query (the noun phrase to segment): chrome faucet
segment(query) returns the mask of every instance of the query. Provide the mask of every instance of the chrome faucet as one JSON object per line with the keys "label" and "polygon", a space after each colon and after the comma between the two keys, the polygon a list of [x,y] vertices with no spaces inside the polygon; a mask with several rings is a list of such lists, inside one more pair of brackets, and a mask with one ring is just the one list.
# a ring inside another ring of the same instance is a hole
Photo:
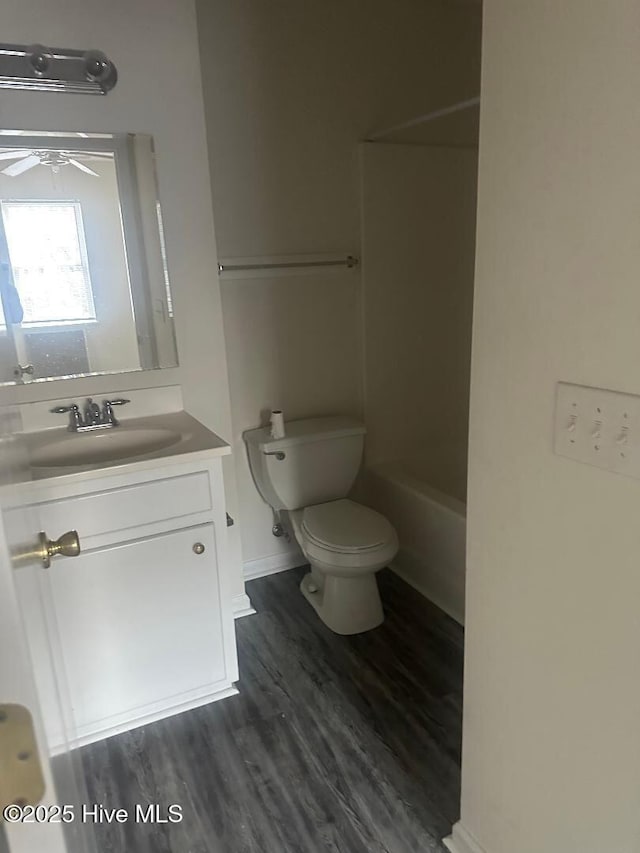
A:
{"label": "chrome faucet", "polygon": [[128,404],[130,400],[122,398],[110,400],[103,400],[102,409],[91,398],[87,398],[82,414],[77,403],[72,403],[66,406],[58,406],[51,409],[51,413],[59,414],[69,413],[69,421],[68,430],[72,432],[84,432],[99,429],[112,428],[118,426],[119,422],[113,411],[113,407]]}
{"label": "chrome faucet", "polygon": [[101,424],[101,413],[100,408],[91,398],[87,398],[84,409],[84,425],[89,426],[96,426]]}

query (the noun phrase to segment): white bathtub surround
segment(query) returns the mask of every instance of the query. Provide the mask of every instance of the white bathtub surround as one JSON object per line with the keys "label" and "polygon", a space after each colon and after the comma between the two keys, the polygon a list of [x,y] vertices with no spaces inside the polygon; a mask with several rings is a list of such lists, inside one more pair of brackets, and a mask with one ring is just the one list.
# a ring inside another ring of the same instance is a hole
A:
{"label": "white bathtub surround", "polygon": [[363,500],[387,515],[398,531],[401,547],[393,567],[403,578],[461,623],[464,619],[465,515],[471,337],[475,248],[475,220],[477,185],[477,149],[370,143],[361,146],[363,239],[364,414],[367,426],[366,457],[367,472],[358,493]]}
{"label": "white bathtub surround", "polygon": [[[460,460],[464,483],[467,448],[477,180],[477,149],[381,144],[363,144],[360,149],[362,170],[362,246],[364,361],[364,416],[367,427],[366,458],[368,465],[396,458],[425,458],[434,468],[445,455],[451,468]],[[433,483],[448,494],[458,494]]]}
{"label": "white bathtub surround", "polygon": [[460,623],[464,624],[466,507],[462,501],[443,492],[428,482],[426,470],[406,461],[399,461],[377,464],[363,473],[357,492],[372,506],[387,516],[398,532],[400,548],[391,568],[419,592],[433,602]]}

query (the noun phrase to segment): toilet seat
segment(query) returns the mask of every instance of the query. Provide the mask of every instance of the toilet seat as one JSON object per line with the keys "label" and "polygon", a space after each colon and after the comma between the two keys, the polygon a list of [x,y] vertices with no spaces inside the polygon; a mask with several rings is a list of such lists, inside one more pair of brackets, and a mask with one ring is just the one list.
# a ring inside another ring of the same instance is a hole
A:
{"label": "toilet seat", "polygon": [[387,548],[389,544],[396,542],[395,530],[384,516],[369,508],[348,499],[342,499],[304,508],[301,527],[307,544],[332,553],[357,556],[374,553]]}

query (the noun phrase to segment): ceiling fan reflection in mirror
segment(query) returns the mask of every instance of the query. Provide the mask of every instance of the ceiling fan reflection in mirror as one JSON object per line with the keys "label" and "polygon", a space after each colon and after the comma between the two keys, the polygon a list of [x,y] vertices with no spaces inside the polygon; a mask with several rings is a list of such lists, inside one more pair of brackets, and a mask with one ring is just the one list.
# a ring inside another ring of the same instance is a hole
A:
{"label": "ceiling fan reflection in mirror", "polygon": [[0,160],[17,160],[0,171],[0,173],[11,177],[15,177],[37,166],[42,165],[51,168],[54,173],[58,173],[62,167],[71,165],[85,173],[97,177],[101,177],[98,173],[81,161],[86,159],[103,158],[113,159],[113,154],[105,152],[80,152],[56,150],[0,150]]}

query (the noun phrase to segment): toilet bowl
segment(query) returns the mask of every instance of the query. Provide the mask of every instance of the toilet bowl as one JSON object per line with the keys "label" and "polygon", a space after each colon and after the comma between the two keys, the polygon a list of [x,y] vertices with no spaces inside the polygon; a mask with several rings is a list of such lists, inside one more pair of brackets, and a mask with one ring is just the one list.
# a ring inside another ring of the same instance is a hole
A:
{"label": "toilet bowl", "polygon": [[375,575],[377,571],[390,563],[399,548],[394,528],[383,515],[346,498],[355,483],[363,453],[365,428],[362,423],[349,416],[329,416],[285,423],[285,436],[273,438],[268,427],[244,432],[252,476],[261,496],[277,513],[287,513],[294,534],[312,570],[301,581],[301,591],[325,624],[335,632],[343,635],[360,633],[378,627],[384,617]]}
{"label": "toilet bowl", "polygon": [[398,551],[397,533],[385,517],[369,508],[347,499],[340,499],[291,512],[291,521],[295,536],[312,570],[302,578],[300,587],[303,594],[327,626],[336,633],[343,635],[355,634],[370,630],[380,625],[385,619],[374,573],[389,564]]}

